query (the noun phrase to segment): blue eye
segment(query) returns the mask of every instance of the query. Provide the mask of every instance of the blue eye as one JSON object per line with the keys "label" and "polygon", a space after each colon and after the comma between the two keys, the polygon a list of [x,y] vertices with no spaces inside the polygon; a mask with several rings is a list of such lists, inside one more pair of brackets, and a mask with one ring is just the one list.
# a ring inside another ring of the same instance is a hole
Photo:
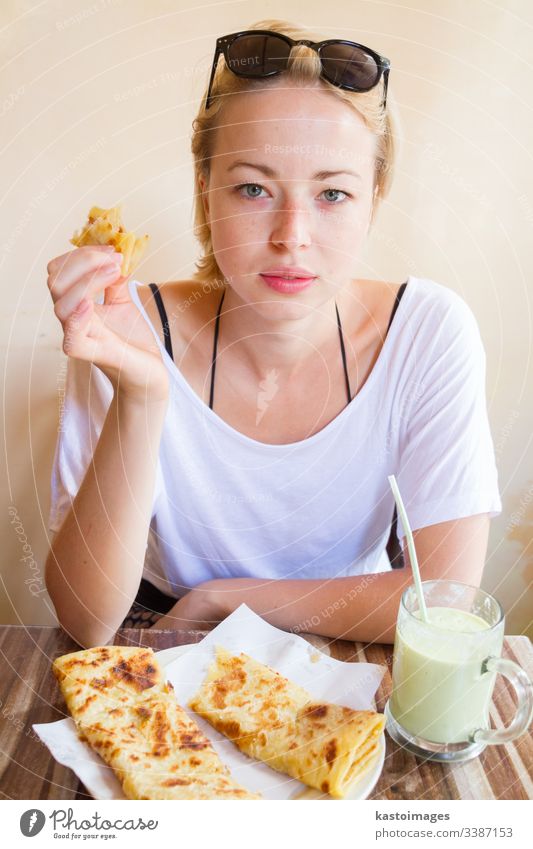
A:
{"label": "blue eye", "polygon": [[263,188],[259,184],[251,183],[245,183],[235,187],[235,191],[239,192],[243,198],[252,200],[258,197],[258,194],[252,195],[246,194],[241,194],[241,189],[245,189],[249,187],[253,187],[260,190]]}
{"label": "blue eye", "polygon": [[[261,197],[260,192],[265,190],[260,184],[252,183],[245,183],[236,186],[234,190],[247,200],[253,200]],[[344,191],[330,188],[323,191],[321,194],[332,193],[337,196],[342,195],[346,198],[351,198],[352,196]],[[250,188],[257,189],[260,193],[250,194],[246,191]],[[334,199],[329,205],[338,205],[339,201]],[[246,190],[243,194],[242,190]],[[342,198],[340,202],[344,202]]]}
{"label": "blue eye", "polygon": [[333,193],[337,195],[341,194],[346,196],[344,197],[351,197],[348,193],[341,191],[343,190],[331,189],[328,189],[324,190],[323,194],[329,193]]}

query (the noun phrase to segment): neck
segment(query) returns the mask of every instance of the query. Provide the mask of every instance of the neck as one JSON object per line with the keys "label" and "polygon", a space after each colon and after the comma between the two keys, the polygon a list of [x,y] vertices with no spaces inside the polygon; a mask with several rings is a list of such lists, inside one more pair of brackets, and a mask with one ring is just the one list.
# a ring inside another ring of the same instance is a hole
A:
{"label": "neck", "polygon": [[289,377],[311,358],[318,356],[329,362],[329,357],[337,354],[339,347],[339,332],[337,322],[336,303],[340,314],[346,303],[342,297],[342,292],[320,305],[309,310],[302,310],[299,316],[280,319],[266,315],[256,305],[245,303],[235,292],[231,286],[227,286],[220,316],[219,352],[232,350],[253,374],[261,377],[266,370],[275,369]]}

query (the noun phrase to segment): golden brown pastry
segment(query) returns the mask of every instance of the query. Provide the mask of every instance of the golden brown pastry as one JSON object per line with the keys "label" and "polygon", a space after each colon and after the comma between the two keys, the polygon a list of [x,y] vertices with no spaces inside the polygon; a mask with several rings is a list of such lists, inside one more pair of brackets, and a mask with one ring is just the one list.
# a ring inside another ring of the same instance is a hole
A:
{"label": "golden brown pastry", "polygon": [[335,797],[343,799],[351,786],[373,762],[376,757],[379,737],[384,727],[386,717],[373,711],[360,711],[326,702],[316,702],[305,689],[283,677],[280,673],[242,653],[237,656],[217,646],[216,657],[200,690],[188,705],[231,740],[244,753],[265,762],[271,767]]}
{"label": "golden brown pastry", "polygon": [[88,220],[82,229],[74,234],[70,240],[72,244],[78,247],[89,245],[112,245],[119,252],[123,254],[123,260],[121,266],[121,276],[126,277],[130,275],[138,265],[146,248],[149,238],[148,234],[138,238],[132,233],[125,230],[121,220],[121,204],[109,209],[100,208],[95,206],[89,211]]}
{"label": "golden brown pastry", "polygon": [[53,670],[79,733],[114,771],[121,783],[126,797],[132,799],[259,799],[259,795],[250,792],[235,782],[206,737],[177,701],[171,684],[166,682],[153,650],[147,648],[104,646],[67,654],[53,661]]}

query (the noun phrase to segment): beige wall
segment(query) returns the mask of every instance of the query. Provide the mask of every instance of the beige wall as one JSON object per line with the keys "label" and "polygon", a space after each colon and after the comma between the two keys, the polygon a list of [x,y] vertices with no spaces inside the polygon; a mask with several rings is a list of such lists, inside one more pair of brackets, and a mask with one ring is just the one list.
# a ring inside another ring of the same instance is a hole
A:
{"label": "beige wall", "polygon": [[[40,592],[47,547],[48,488],[65,371],[60,332],[45,282],[47,260],[69,249],[68,236],[83,220],[90,204],[124,203],[127,225],[152,234],[151,251],[138,276],[146,281],[181,278],[191,272],[196,246],[190,231],[192,174],[188,145],[191,120],[210,65],[215,37],[265,17],[287,17],[373,46],[392,60],[391,88],[401,108],[405,141],[393,191],[379,215],[360,268],[362,276],[400,281],[409,273],[432,278],[459,292],[475,311],[488,354],[487,392],[490,417],[497,455],[504,512],[492,525],[484,586],[498,595],[508,611],[508,633],[531,632],[531,596],[526,593],[533,576],[533,475],[531,465],[531,247],[533,232],[531,66],[527,64],[533,15],[531,4],[417,0],[389,4],[340,0],[328,7],[317,0],[219,2],[192,13],[190,1],[71,0],[40,2],[3,2],[0,22],[3,72],[0,99],[3,131],[0,258],[4,303],[0,324],[5,359],[3,419],[5,423],[2,590],[0,622],[52,623],[47,595]],[[25,533],[25,550],[16,531]]]}

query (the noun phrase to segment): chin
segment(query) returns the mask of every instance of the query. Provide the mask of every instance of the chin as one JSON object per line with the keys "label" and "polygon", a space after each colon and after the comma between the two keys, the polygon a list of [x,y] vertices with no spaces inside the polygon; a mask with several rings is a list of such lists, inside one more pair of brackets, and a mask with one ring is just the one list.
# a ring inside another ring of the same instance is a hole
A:
{"label": "chin", "polygon": [[255,301],[249,301],[255,312],[260,314],[265,321],[280,322],[285,321],[296,321],[309,318],[312,314],[317,305],[310,302],[301,295],[281,296],[272,296],[267,293],[265,297],[260,300]]}

